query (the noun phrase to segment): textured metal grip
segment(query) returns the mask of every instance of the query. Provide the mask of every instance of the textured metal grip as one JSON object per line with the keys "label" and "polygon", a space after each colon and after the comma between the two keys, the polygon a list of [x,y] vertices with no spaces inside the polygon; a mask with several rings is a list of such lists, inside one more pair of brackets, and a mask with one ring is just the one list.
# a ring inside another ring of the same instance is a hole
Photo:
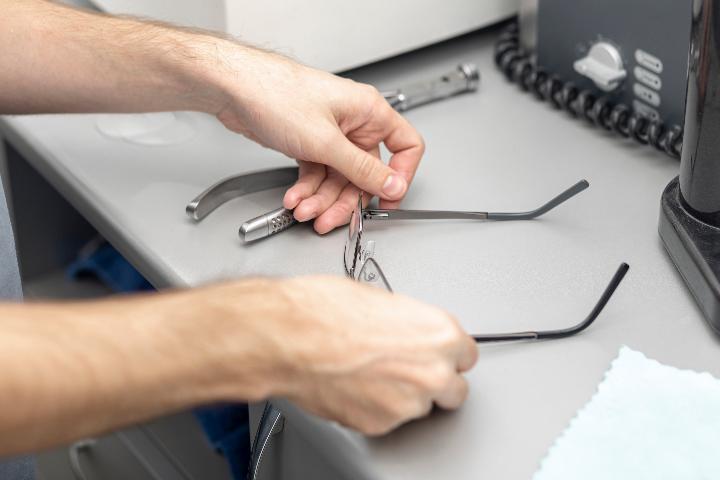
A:
{"label": "textured metal grip", "polygon": [[294,217],[292,211],[284,209],[281,210],[283,211],[279,211],[268,219],[269,225],[269,234],[272,235],[283,231],[294,225],[297,222]]}
{"label": "textured metal grip", "polygon": [[289,228],[297,223],[291,210],[280,208],[273,211],[254,218],[246,222],[240,227],[239,234],[243,241],[248,242],[258,240],[283,231]]}

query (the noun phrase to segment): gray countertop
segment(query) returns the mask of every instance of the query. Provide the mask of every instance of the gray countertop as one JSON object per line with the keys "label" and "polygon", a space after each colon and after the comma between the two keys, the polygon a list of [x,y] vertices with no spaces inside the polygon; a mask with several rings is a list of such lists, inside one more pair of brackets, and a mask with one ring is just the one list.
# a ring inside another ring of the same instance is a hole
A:
{"label": "gray countertop", "polygon": [[[352,77],[385,88],[446,71],[462,61],[478,62],[483,76],[481,91],[407,112],[407,117],[425,136],[428,148],[424,162],[404,205],[409,208],[492,210],[524,209],[537,206],[583,177],[591,181],[590,189],[538,221],[513,223],[429,222],[368,223],[365,235],[377,241],[376,254],[396,291],[442,306],[456,314],[471,333],[568,326],[586,315],[621,261],[631,264],[630,274],[595,325],[578,337],[554,342],[482,346],[478,366],[468,375],[472,390],[466,405],[456,413],[437,413],[381,439],[369,440],[286,407],[289,415],[332,459],[359,478],[386,479],[483,478],[528,479],[537,468],[540,460],[580,407],[588,401],[623,343],[667,364],[720,374],[720,345],[707,326],[662,247],[656,228],[662,188],[677,174],[678,162],[578,122],[521,93],[501,77],[492,64],[492,43],[496,30],[472,35],[351,72]],[[185,204],[208,185],[231,174],[291,164],[290,160],[228,132],[212,118],[197,114],[180,114],[195,133],[191,140],[175,145],[150,147],[109,139],[98,132],[94,115],[6,117],[1,122],[6,137],[109,239],[157,286],[183,286],[248,275],[342,274],[343,230],[321,238],[305,225],[254,245],[242,245],[236,234],[240,222],[280,205],[281,189],[231,201],[197,225],[184,216]]]}

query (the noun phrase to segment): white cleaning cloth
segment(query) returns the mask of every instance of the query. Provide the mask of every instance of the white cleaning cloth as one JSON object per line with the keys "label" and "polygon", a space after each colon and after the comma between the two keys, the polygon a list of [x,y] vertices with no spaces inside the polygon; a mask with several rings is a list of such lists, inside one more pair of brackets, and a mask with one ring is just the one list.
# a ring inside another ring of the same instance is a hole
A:
{"label": "white cleaning cloth", "polygon": [[533,480],[617,480],[621,479],[644,480],[671,480],[720,479],[720,381],[707,373],[698,373],[667,366],[623,346],[591,401],[581,409],[565,431],[550,449],[539,470],[534,476]]}

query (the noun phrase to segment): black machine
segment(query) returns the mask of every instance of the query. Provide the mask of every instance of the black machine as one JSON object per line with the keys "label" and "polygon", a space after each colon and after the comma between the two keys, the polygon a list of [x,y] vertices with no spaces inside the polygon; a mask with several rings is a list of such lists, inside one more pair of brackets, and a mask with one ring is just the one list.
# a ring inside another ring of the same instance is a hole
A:
{"label": "black machine", "polygon": [[693,0],[522,0],[518,28],[514,23],[502,35],[496,45],[495,59],[498,66],[509,80],[555,107],[620,135],[654,147],[679,159],[681,150]]}
{"label": "black machine", "polygon": [[715,0],[697,1],[693,17],[684,137],[679,177],[673,180],[663,192],[659,231],[665,246],[706,317],[716,332],[720,333],[720,35],[720,2]]}
{"label": "black machine", "polygon": [[662,195],[659,229],[660,236],[669,254],[713,329],[720,334],[720,0],[522,0],[519,25],[513,24],[502,34],[496,45],[495,62],[510,81],[556,108],[624,137],[650,145],[680,160],[680,175],[670,183]]}

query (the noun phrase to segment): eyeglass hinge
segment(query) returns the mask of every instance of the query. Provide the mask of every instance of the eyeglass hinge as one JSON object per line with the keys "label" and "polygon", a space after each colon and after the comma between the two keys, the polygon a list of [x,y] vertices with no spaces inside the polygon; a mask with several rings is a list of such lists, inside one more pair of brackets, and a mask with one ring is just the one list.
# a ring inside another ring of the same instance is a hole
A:
{"label": "eyeglass hinge", "polygon": [[363,212],[363,218],[367,220],[381,220],[390,218],[390,214],[385,211],[367,210]]}

